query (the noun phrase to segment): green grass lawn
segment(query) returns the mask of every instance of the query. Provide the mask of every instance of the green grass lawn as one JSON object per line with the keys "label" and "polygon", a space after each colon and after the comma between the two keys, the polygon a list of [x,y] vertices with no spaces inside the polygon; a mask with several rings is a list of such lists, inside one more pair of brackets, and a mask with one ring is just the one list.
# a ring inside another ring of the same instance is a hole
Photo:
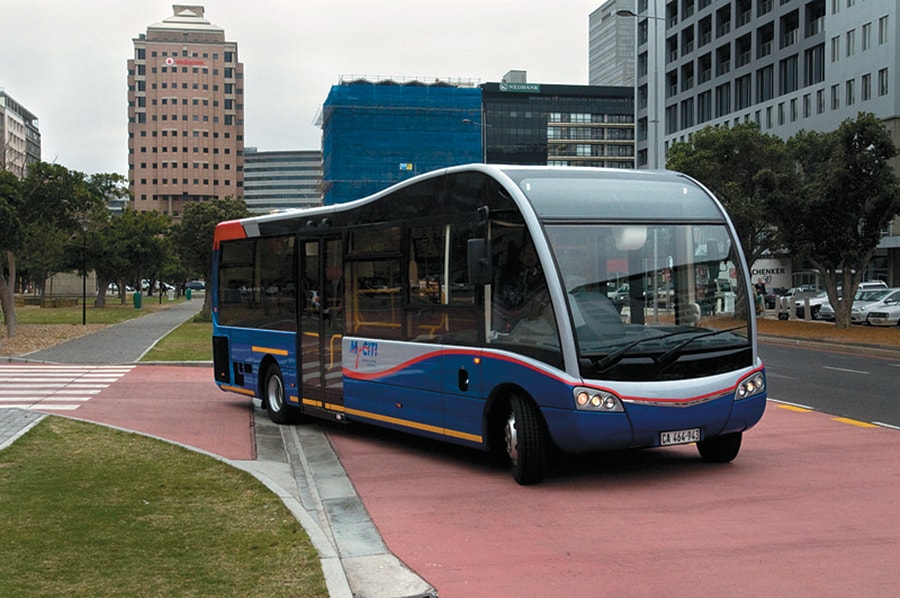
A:
{"label": "green grass lawn", "polygon": [[193,321],[189,320],[174,330],[161,340],[143,357],[141,361],[212,361],[212,322]]}
{"label": "green grass lawn", "polygon": [[0,596],[80,595],[85,596],[328,596],[318,556],[301,526],[278,498],[252,476],[215,459],[159,440],[58,417],[49,417],[0,454],[0,535],[4,539],[0,566]]}
{"label": "green grass lawn", "polygon": [[83,313],[82,305],[52,308],[43,308],[36,306],[18,306],[15,311],[17,323],[22,324],[81,324],[83,314],[88,324],[115,324],[145,315],[159,309],[175,303],[164,301],[162,305],[157,304],[149,305],[145,302],[140,310],[135,309],[132,303],[120,304],[118,298],[108,298],[105,308],[95,308],[90,300]]}

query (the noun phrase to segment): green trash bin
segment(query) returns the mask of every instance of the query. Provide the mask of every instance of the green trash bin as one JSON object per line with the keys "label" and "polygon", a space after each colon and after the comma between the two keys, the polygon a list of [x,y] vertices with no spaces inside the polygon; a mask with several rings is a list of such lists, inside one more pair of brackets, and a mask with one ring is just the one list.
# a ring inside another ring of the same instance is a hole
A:
{"label": "green trash bin", "polygon": [[142,301],[141,291],[135,291],[133,295],[133,301],[135,310],[136,309],[141,309]]}
{"label": "green trash bin", "polygon": [[186,288],[185,292],[185,296],[187,301],[191,301],[192,297],[192,289],[190,288]]}

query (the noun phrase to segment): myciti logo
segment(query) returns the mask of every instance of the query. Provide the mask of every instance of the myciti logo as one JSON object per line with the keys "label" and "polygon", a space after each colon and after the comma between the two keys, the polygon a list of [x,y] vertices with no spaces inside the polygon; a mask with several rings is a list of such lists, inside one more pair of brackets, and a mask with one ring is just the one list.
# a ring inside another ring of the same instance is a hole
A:
{"label": "myciti logo", "polygon": [[350,343],[350,354],[356,356],[355,369],[359,368],[360,359],[363,357],[372,358],[377,356],[378,346],[377,342],[351,340]]}

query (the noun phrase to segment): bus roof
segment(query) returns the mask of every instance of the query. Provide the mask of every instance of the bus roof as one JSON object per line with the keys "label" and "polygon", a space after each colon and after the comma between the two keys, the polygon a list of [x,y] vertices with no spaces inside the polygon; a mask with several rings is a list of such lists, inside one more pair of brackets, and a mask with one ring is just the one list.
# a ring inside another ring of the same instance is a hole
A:
{"label": "bus roof", "polygon": [[[236,236],[235,226],[241,226],[248,237],[258,236],[261,228],[268,231],[315,227],[322,223],[329,223],[334,216],[368,206],[403,189],[423,183],[435,185],[443,177],[479,173],[494,179],[498,185],[505,187],[511,196],[519,195],[527,201],[541,220],[597,220],[628,221],[669,220],[721,222],[725,220],[724,211],[711,194],[692,178],[676,172],[661,170],[654,171],[623,169],[472,164],[433,171],[406,180],[370,196],[350,202],[314,208],[298,209],[247,218],[220,224],[216,232],[216,243]],[[432,206],[424,205],[420,209],[431,210]]]}

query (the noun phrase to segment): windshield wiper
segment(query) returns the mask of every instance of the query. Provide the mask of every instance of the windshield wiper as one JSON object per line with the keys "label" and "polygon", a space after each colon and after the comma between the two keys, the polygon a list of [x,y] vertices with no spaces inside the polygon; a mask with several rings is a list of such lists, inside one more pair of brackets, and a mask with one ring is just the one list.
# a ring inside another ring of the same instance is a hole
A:
{"label": "windshield wiper", "polygon": [[624,345],[620,348],[592,364],[597,374],[601,373],[609,369],[619,362],[630,349],[644,342],[652,340],[659,340],[696,331],[692,328],[687,330],[681,330],[655,336],[638,338]]}
{"label": "windshield wiper", "polygon": [[741,326],[732,328],[705,332],[696,335],[679,343],[654,359],[654,361],[661,370],[666,369],[676,361],[682,350],[696,339],[708,337],[730,332],[737,330],[747,328],[744,326]]}

